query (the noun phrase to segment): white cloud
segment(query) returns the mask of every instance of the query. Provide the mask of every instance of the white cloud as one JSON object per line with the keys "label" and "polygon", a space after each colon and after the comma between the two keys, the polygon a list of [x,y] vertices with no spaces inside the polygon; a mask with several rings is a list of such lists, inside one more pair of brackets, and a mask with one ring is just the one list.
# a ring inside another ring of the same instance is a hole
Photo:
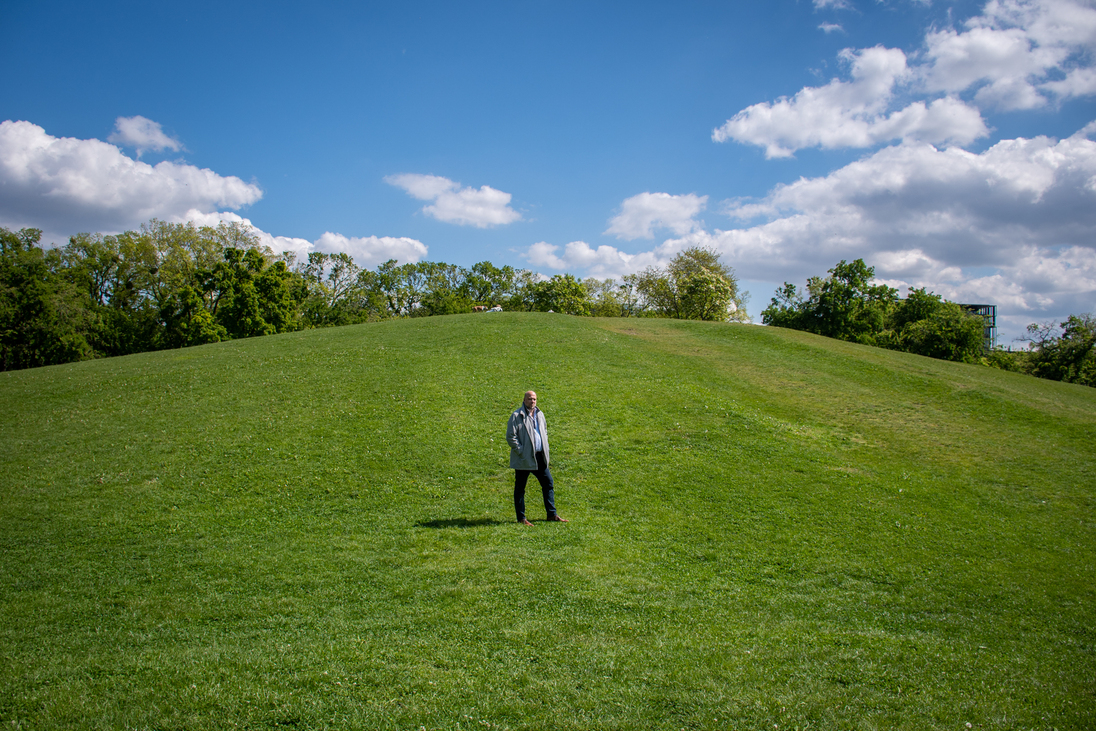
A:
{"label": "white cloud", "polygon": [[928,91],[961,92],[976,84],[987,82],[975,95],[975,99],[981,106],[1005,109],[1028,109],[1042,106],[1047,101],[1027,79],[1054,64],[1059,60],[1046,53],[1033,53],[1030,38],[1020,29],[999,30],[991,28],[977,27],[961,34],[949,29],[929,34],[926,39],[928,64],[922,71]]}
{"label": "white cloud", "polygon": [[1091,65],[1096,44],[1096,8],[1091,3],[1072,0],[992,0],[984,6],[982,14],[966,21],[964,30],[945,29],[927,33],[925,43],[925,64],[920,70],[928,91],[957,92],[975,88],[975,100],[980,106],[1004,109],[1031,109],[1049,104],[1048,95],[1064,98],[1089,95],[1096,92]]}
{"label": "white cloud", "polygon": [[[1006,343],[1029,322],[1064,318],[1066,314],[1096,310],[1096,143],[1086,137],[1096,133],[1095,122],[1068,139],[1035,138],[1003,140],[978,155],[958,148],[940,149],[927,144],[909,143],[880,150],[825,176],[777,186],[764,199],[728,201],[724,211],[750,225],[728,230],[697,230],[666,240],[646,252],[624,253],[610,246],[592,247],[581,240],[560,248],[541,241],[525,254],[534,265],[604,277],[639,271],[649,264],[665,265],[677,252],[694,245],[714,248],[742,279],[758,282],[791,281],[801,286],[808,276],[820,275],[839,261],[862,258],[876,269],[879,280],[902,289],[923,286],[952,300],[998,304]],[[754,298],[763,309],[769,297]]]}
{"label": "white cloud", "polygon": [[849,9],[852,7],[847,0],[813,0],[814,9],[819,10],[828,8],[839,9]]}
{"label": "white cloud", "polygon": [[136,149],[138,158],[147,150],[158,151],[169,149],[177,152],[183,149],[182,143],[164,133],[160,124],[139,115],[132,117],[117,117],[115,124],[115,131],[108,137],[108,141],[125,147],[132,147]]}
{"label": "white cloud", "polygon": [[180,216],[175,216],[165,219],[172,223],[193,223],[197,226],[216,226],[222,222],[238,222],[248,226],[258,238],[260,246],[267,247],[276,254],[292,252],[302,259],[307,257],[308,253],[317,249],[314,243],[302,238],[275,236],[258,228],[250,219],[242,217],[235,213],[222,211],[209,213],[204,213],[195,209],[191,210]]}
{"label": "white cloud", "polygon": [[479,188],[461,187],[459,183],[440,176],[405,173],[384,177],[386,183],[403,189],[413,197],[434,202],[422,209],[424,213],[440,221],[462,225],[469,225],[484,228],[512,223],[521,219],[521,214],[509,207],[512,195],[484,185]]}
{"label": "white cloud", "polygon": [[[1096,143],[1076,136],[1058,142],[1047,138],[1005,140],[978,155],[955,148],[940,150],[928,145],[910,144],[887,148],[825,176],[776,187],[765,200],[755,203],[731,202],[727,213],[747,219],[765,215],[772,220],[751,228],[725,233],[739,248],[746,240],[764,248],[760,261],[800,261],[805,269],[871,253],[915,251],[944,265],[965,267],[1004,266],[1031,247],[1046,249],[1068,246],[1094,246],[1096,230]],[[898,268],[887,273],[896,277],[911,271]]]}
{"label": "white cloud", "polygon": [[1044,82],[1042,88],[1060,97],[1076,97],[1096,94],[1096,69],[1088,68],[1072,69],[1062,80]]}
{"label": "white cloud", "polygon": [[599,278],[617,278],[623,275],[640,271],[649,266],[665,266],[679,249],[674,245],[656,247],[653,251],[636,254],[627,253],[608,245],[602,245],[595,248],[582,241],[575,241],[566,245],[562,256],[558,255],[559,247],[545,242],[539,242],[530,246],[524,257],[533,265],[557,270],[576,271],[583,271],[585,276],[591,276]]}
{"label": "white cloud", "polygon": [[392,258],[401,263],[416,262],[427,256],[428,250],[426,245],[415,239],[404,237],[350,237],[327,231],[314,242],[301,238],[275,236],[258,228],[248,219],[231,212],[219,212],[206,214],[193,210],[184,216],[176,218],[171,222],[192,222],[199,226],[215,226],[222,221],[239,222],[249,227],[258,237],[260,245],[267,247],[276,254],[293,251],[302,261],[310,252],[339,253],[349,253],[357,264],[364,268],[372,268]]}
{"label": "white cloud", "polygon": [[357,264],[364,268],[373,268],[390,259],[395,259],[400,263],[416,262],[427,256],[428,250],[426,245],[415,239],[404,237],[348,237],[338,233],[326,232],[313,242],[302,238],[275,236],[258,228],[248,219],[231,212],[219,212],[207,214],[191,210],[184,216],[176,218],[171,222],[192,222],[199,226],[215,226],[222,221],[239,222],[247,226],[258,236],[260,245],[267,247],[276,254],[292,252],[304,260],[313,251],[350,254]]}
{"label": "white cloud", "polygon": [[401,263],[416,262],[427,255],[427,247],[418,240],[405,237],[347,237],[340,234],[325,232],[315,243],[316,249],[330,253],[344,252],[350,254],[358,265],[367,268],[372,268],[390,259],[395,259]]}
{"label": "white cloud", "polygon": [[833,80],[824,87],[806,87],[790,99],[782,98],[773,103],[755,104],[741,111],[712,133],[713,141],[731,140],[763,146],[768,158],[789,157],[798,149],[815,146],[829,149],[847,147],[867,147],[894,140],[918,140],[933,143],[952,142],[964,145],[988,133],[980,113],[957,98],[946,97],[927,103],[920,100],[887,115],[886,111],[897,85],[911,79],[906,57],[902,51],[878,46],[858,51],[843,50],[841,58],[851,64],[851,81]]}
{"label": "white cloud", "polygon": [[393,257],[402,263],[418,261],[427,255],[427,246],[415,239],[399,237],[350,237],[328,232],[313,242],[306,239],[271,235],[237,213],[220,208],[238,209],[262,198],[259,186],[180,163],[162,162],[153,166],[129,158],[114,145],[102,141],[52,137],[32,122],[0,122],[0,225],[13,229],[36,227],[44,230],[43,243],[62,243],[78,232],[116,233],[135,229],[154,217],[174,223],[190,222],[214,226],[223,221],[242,222],[254,231],[262,244],[277,253],[292,251],[302,258],[312,251],[351,253],[358,265],[371,268]]}
{"label": "white cloud", "polygon": [[652,239],[654,229],[668,229],[678,235],[683,235],[698,228],[700,224],[693,218],[706,207],[708,197],[692,194],[678,195],[645,192],[629,198],[622,203],[620,213],[609,221],[610,227],[603,233],[615,236],[619,239],[632,240],[639,238]]}
{"label": "white cloud", "polygon": [[167,161],[152,166],[125,156],[116,146],[96,139],[55,138],[30,121],[8,121],[0,122],[0,224],[9,228],[36,227],[45,230],[44,241],[66,240],[69,235],[84,231],[114,233],[134,228],[154,217],[170,221],[193,210],[206,214],[221,208],[237,209],[260,200],[263,190],[234,176],[221,176],[211,170]]}
{"label": "white cloud", "polygon": [[[865,148],[896,140],[965,145],[989,133],[979,109],[1015,110],[1041,108],[1057,100],[1096,94],[1096,6],[1083,0],[989,0],[980,14],[966,21],[961,30],[950,28],[927,31],[923,49],[910,60],[901,50],[881,47],[843,51],[840,58],[851,63],[850,80],[833,79],[826,87],[805,87],[790,98],[756,104],[740,111],[711,134],[716,142],[731,140],[765,147],[767,158],[788,157],[801,148]],[[837,28],[824,23],[819,27],[828,32]]]}
{"label": "white cloud", "polygon": [[839,24],[824,22],[819,25],[818,28],[827,34],[835,32],[840,32],[845,33],[844,28]]}

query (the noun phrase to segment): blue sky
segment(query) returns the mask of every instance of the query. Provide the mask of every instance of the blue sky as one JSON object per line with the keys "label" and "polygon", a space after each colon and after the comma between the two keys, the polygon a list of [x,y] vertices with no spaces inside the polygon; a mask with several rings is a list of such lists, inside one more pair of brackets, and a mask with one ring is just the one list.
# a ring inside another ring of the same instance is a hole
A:
{"label": "blue sky", "polygon": [[246,218],[275,250],[348,251],[365,267],[390,257],[471,265],[484,259],[540,272],[612,277],[663,263],[688,245],[717,249],[753,295],[748,309],[756,318],[782,280],[800,284],[844,259],[863,258],[893,287],[924,286],[955,300],[998,303],[1005,343],[1030,323],[1096,310],[1096,11],[1093,0],[1003,0],[992,3],[850,0],[755,3],[529,2],[475,3],[84,3],[2,1],[0,8],[0,226],[41,228],[52,243],[80,231],[117,232],[152,218],[203,223]]}

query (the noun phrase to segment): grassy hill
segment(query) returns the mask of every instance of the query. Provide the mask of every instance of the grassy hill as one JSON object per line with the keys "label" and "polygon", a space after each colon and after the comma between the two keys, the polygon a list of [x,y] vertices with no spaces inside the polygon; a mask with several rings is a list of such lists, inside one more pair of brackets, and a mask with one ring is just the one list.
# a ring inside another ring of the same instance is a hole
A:
{"label": "grassy hill", "polygon": [[[772,328],[674,321],[571,318],[562,315],[502,313],[386,322],[0,374],[0,728],[575,728],[1035,728],[1088,729],[1096,723],[1096,390],[860,346]],[[558,507],[570,524],[544,523],[535,485],[530,493],[532,528],[514,523],[504,423],[527,387],[537,390],[549,424]]]}

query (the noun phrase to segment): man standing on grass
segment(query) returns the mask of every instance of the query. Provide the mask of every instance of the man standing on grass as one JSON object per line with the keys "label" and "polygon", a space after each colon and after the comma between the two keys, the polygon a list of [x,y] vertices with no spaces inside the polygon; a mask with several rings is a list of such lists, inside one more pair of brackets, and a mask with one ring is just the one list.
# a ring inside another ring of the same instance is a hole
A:
{"label": "man standing on grass", "polygon": [[568,522],[556,513],[554,502],[554,483],[549,468],[549,449],[545,416],[537,407],[537,394],[530,390],[524,394],[523,404],[512,413],[508,421],[506,439],[511,447],[510,466],[515,471],[514,504],[518,523],[529,526],[533,524],[525,517],[525,488],[530,472],[537,478],[541,486],[548,521]]}

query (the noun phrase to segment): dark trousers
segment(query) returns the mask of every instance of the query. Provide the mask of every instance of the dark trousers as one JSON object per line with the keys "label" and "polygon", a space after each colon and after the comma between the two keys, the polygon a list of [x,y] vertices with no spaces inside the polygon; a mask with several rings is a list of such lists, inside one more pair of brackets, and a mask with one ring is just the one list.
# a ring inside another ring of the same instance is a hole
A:
{"label": "dark trousers", "polygon": [[556,509],[554,503],[554,482],[543,453],[539,451],[536,455],[538,470],[515,470],[514,502],[517,519],[519,522],[525,519],[525,490],[528,478],[530,474],[534,475],[541,485],[544,503],[548,519],[556,518]]}

